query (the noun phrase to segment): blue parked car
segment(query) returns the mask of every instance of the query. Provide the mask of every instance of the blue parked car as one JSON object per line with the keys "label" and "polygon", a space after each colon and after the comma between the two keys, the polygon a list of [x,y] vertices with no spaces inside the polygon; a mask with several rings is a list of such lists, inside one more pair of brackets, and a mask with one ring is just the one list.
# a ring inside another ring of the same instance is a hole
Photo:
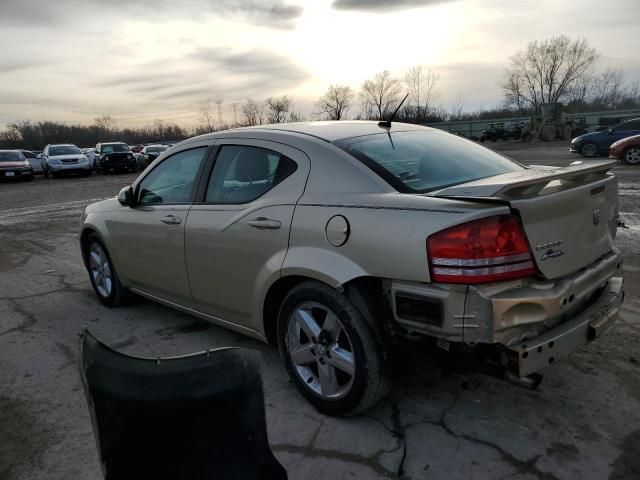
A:
{"label": "blue parked car", "polygon": [[574,153],[579,153],[585,157],[590,158],[600,155],[608,156],[609,148],[614,142],[632,136],[640,134],[640,117],[632,120],[628,120],[603,131],[584,134],[573,139],[569,150]]}

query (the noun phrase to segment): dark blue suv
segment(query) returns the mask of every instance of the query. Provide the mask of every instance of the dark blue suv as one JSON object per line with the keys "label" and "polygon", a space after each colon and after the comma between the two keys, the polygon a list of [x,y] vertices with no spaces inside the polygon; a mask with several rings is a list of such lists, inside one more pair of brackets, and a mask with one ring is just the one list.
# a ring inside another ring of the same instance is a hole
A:
{"label": "dark blue suv", "polygon": [[640,134],[640,118],[626,121],[619,124],[606,130],[598,132],[588,133],[575,138],[571,141],[570,152],[579,153],[585,157],[590,158],[599,155],[608,156],[610,145],[619,140],[632,136]]}

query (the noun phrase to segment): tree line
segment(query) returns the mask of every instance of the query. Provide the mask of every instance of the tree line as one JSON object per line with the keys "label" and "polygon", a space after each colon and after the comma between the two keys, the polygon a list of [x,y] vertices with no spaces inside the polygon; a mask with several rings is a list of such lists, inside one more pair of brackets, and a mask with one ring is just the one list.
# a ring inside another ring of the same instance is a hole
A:
{"label": "tree line", "polygon": [[[448,110],[440,104],[440,75],[427,66],[417,65],[408,69],[402,77],[394,77],[389,70],[385,70],[364,81],[357,91],[348,85],[330,85],[314,104],[312,118],[322,120],[338,120],[351,119],[374,120],[387,119],[407,94],[407,99],[398,112],[396,121],[421,124],[447,121],[488,119],[538,114],[543,103],[560,102],[565,104],[565,110],[570,113],[631,108],[640,108],[640,94],[638,83],[628,84],[621,69],[596,70],[599,53],[584,39],[573,39],[562,35],[539,41],[533,41],[510,57],[501,82],[503,102],[494,108],[466,111],[461,95]],[[118,128],[116,120],[107,115],[96,117],[94,124],[89,126],[73,125],[50,121],[34,122],[25,121],[9,124],[4,132],[0,132],[0,148],[16,148],[39,149],[49,143],[69,142],[84,146],[91,146],[102,140],[117,139],[131,144],[180,140],[192,136],[237,126],[246,126],[301,121],[306,119],[296,109],[292,97],[285,95],[259,100],[248,98],[243,103],[233,104],[234,120],[231,124],[222,121],[220,101],[204,100],[199,105],[199,119],[197,125],[187,128],[159,120],[140,128]]]}

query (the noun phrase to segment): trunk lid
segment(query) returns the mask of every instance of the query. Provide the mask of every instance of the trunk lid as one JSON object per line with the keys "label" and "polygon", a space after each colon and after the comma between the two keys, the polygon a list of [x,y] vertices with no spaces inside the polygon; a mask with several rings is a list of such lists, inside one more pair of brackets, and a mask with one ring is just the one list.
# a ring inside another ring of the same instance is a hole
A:
{"label": "trunk lid", "polygon": [[481,201],[507,202],[520,216],[538,268],[546,278],[552,279],[571,274],[595,261],[612,250],[618,221],[618,195],[616,177],[607,171],[617,162],[605,161],[577,162],[565,167],[530,166],[524,170],[496,176],[431,192],[431,196]]}

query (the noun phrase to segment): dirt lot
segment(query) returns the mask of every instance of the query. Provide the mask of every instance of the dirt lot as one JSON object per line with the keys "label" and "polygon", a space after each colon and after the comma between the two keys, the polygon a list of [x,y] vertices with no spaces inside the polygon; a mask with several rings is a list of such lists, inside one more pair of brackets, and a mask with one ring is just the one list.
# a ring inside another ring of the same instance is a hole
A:
{"label": "dirt lot", "polygon": [[[624,253],[627,297],[621,317],[612,330],[585,349],[547,370],[541,387],[533,392],[469,371],[450,371],[416,347],[406,353],[406,371],[400,375],[389,399],[367,415],[351,419],[328,418],[317,413],[298,395],[280,364],[277,352],[262,344],[141,299],[124,308],[109,310],[94,297],[78,251],[77,232],[80,211],[89,200],[115,195],[121,186],[131,183],[133,175],[35,181],[22,184],[0,184],[0,428],[0,480],[35,479],[100,479],[100,466],[75,361],[77,334],[85,324],[101,339],[127,353],[146,356],[176,355],[227,345],[255,348],[262,352],[269,435],[276,455],[287,468],[291,479],[419,478],[448,479],[640,479],[640,221],[638,169],[617,165],[621,191],[621,215],[628,228],[619,230],[618,245]],[[569,154],[565,143],[523,145],[498,142],[491,146],[524,163],[564,165],[578,158]]]}

